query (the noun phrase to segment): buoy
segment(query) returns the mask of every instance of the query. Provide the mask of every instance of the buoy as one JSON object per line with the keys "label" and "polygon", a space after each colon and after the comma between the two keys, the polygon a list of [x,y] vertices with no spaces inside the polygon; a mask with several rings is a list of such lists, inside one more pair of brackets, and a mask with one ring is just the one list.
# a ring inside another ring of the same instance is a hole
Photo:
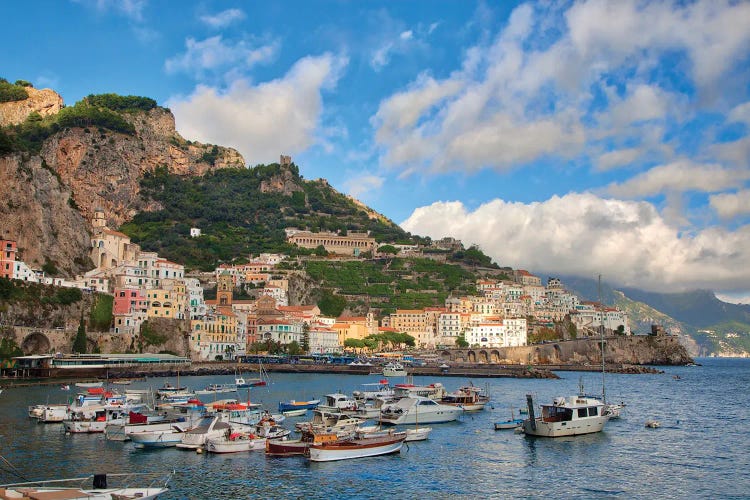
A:
{"label": "buoy", "polygon": [[202,454],[203,451],[202,448],[196,448],[196,453],[198,454]]}

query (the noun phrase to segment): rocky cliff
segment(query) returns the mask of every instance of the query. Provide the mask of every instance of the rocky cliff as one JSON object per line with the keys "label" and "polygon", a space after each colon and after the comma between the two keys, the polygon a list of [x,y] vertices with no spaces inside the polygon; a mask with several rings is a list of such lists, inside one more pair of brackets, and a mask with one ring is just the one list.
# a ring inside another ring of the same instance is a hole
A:
{"label": "rocky cliff", "polygon": [[[36,268],[48,259],[56,261],[62,274],[70,275],[92,268],[87,258],[90,229],[88,222],[96,209],[104,210],[110,227],[118,227],[139,211],[158,208],[141,199],[139,180],[148,172],[160,167],[179,175],[201,175],[213,169],[230,168],[244,168],[244,158],[234,149],[187,141],[176,132],[173,113],[164,108],[156,107],[147,111],[118,112],[122,118],[133,126],[135,133],[116,132],[99,126],[77,127],[64,127],[44,139],[38,151],[17,149],[0,157],[0,169],[3,181],[0,185],[0,198],[10,202],[0,204],[0,237],[18,240],[20,258]],[[63,101],[52,91],[38,91],[29,87],[29,98],[22,101],[0,103],[0,125],[21,123],[33,111],[50,116],[60,110]]]}
{"label": "rocky cliff", "polygon": [[0,103],[0,127],[19,124],[24,122],[31,113],[35,112],[42,116],[42,117],[55,114],[63,108],[63,101],[62,97],[51,89],[46,89],[38,90],[32,87],[24,87],[24,88],[29,97],[24,100]]}

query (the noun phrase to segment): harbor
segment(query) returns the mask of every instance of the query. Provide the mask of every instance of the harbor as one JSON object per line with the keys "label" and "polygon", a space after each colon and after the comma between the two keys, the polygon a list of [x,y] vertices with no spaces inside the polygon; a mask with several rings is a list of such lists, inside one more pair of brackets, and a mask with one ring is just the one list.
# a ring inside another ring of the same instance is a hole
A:
{"label": "harbor", "polygon": [[[316,495],[370,498],[385,490],[392,498],[406,498],[418,493],[439,497],[475,495],[479,489],[490,495],[530,497],[542,496],[538,484],[554,482],[564,497],[618,494],[629,497],[730,496],[748,486],[743,470],[749,465],[742,451],[748,444],[739,422],[748,403],[740,382],[750,374],[748,360],[702,360],[703,366],[659,367],[666,373],[648,374],[607,374],[607,391],[614,400],[627,402],[620,419],[610,421],[600,433],[557,439],[529,437],[515,431],[494,431],[494,422],[506,419],[526,404],[526,395],[531,393],[540,404],[577,393],[580,380],[594,393],[600,385],[599,373],[559,371],[559,379],[490,378],[472,382],[479,387],[489,384],[490,402],[483,411],[465,414],[453,422],[428,424],[433,429],[426,441],[406,443],[397,454],[324,463],[310,462],[304,456],[270,457],[262,451],[221,454],[192,452],[172,447],[152,450],[136,448],[133,443],[109,441],[100,434],[64,434],[59,424],[38,424],[27,418],[26,407],[34,402],[62,403],[73,394],[52,385],[7,388],[0,396],[0,431],[5,441],[3,454],[24,476],[34,479],[42,476],[65,477],[73,474],[135,472],[163,473],[175,469],[168,491],[159,498],[263,497]],[[280,402],[323,397],[331,393],[352,394],[366,383],[379,382],[379,376],[269,372],[268,385],[241,391],[238,395],[275,412]],[[179,385],[194,388],[232,383],[234,375],[180,375]],[[413,384],[441,384],[449,393],[473,380],[455,377],[414,375]],[[694,473],[677,482],[644,483],[637,478],[645,474],[668,475],[676,467],[689,467]],[[156,389],[178,378],[148,378],[131,382],[127,389]],[[683,402],[701,400],[690,420],[673,410]],[[714,418],[706,410],[725,401],[721,430],[711,423]],[[295,423],[310,419],[310,414],[288,417],[282,426],[293,430]],[[705,386],[718,379],[725,382],[706,394]],[[660,428],[649,428],[643,425],[649,418],[661,422]],[[207,403],[226,395],[201,396]],[[733,460],[715,460],[719,451]],[[496,488],[501,475],[503,486],[502,495]]]}

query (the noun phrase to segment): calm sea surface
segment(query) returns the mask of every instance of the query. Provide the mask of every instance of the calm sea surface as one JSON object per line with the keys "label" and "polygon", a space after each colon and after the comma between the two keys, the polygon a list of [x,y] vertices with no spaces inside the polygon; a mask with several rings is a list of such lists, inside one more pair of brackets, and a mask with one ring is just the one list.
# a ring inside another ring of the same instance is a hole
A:
{"label": "calm sea surface", "polygon": [[[177,471],[165,498],[368,498],[401,499],[422,495],[426,498],[512,497],[581,498],[750,498],[750,360],[726,359],[700,359],[701,367],[665,367],[662,375],[606,375],[607,393],[612,401],[623,401],[628,405],[620,420],[610,421],[602,433],[572,438],[531,438],[509,431],[493,431],[493,421],[507,420],[511,409],[525,405],[525,393],[534,393],[538,402],[550,402],[555,396],[576,394],[581,375],[587,392],[600,392],[601,374],[560,372],[561,380],[475,379],[474,385],[489,383],[495,408],[467,415],[459,422],[434,425],[429,441],[407,444],[400,454],[330,463],[309,463],[302,457],[268,458],[262,452],[228,455],[199,454],[174,448],[149,451],[135,449],[131,443],[109,442],[100,435],[64,435],[61,424],[37,424],[25,415],[28,404],[62,402],[70,395],[53,386],[6,389],[0,396],[0,453],[29,479],[47,479],[100,473]],[[271,385],[251,391],[251,398],[275,410],[279,400],[317,398],[339,390],[350,393],[364,383],[378,381],[377,376],[271,374]],[[180,383],[195,389],[210,383],[232,383],[233,376],[182,377]],[[470,380],[450,377],[415,377],[414,383],[441,382],[451,391]],[[166,379],[151,379],[134,383],[130,388],[160,387]],[[1,464],[0,483],[18,481]],[[644,421],[655,418],[663,424],[659,429],[644,428]],[[288,426],[301,418],[289,418]]]}

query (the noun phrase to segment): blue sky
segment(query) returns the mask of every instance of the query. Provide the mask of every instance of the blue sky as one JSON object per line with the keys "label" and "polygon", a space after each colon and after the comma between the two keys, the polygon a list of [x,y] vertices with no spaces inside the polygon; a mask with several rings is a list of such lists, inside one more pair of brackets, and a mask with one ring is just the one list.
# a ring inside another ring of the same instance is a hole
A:
{"label": "blue sky", "polygon": [[750,302],[750,29],[750,2],[605,0],[524,2],[422,1],[354,1],[202,2],[81,0],[4,3],[0,76],[56,89],[70,105],[90,93],[114,92],[152,97],[175,113],[178,131],[186,138],[238,148],[249,166],[277,161],[279,154],[291,154],[306,178],[326,178],[334,187],[358,198],[412,232],[437,238],[450,235],[479,246],[501,265],[528,269],[544,277],[555,274],[602,275],[611,283],[664,291],[709,288],[730,299]]}

